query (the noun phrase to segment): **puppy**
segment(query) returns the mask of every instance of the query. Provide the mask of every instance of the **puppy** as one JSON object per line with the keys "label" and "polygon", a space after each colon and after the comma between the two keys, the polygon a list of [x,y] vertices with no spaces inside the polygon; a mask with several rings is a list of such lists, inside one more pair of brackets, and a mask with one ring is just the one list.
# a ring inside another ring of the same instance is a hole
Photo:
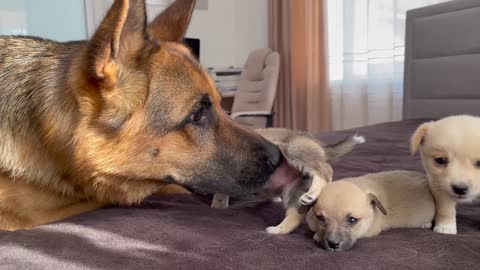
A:
{"label": "puppy", "polygon": [[414,154],[420,151],[423,165],[427,173],[429,179],[432,192],[436,202],[436,207],[435,224],[434,231],[447,234],[457,234],[456,217],[456,203],[470,202],[479,197],[480,191],[480,118],[466,115],[461,116],[451,116],[438,121],[425,123],[418,127],[411,139],[411,152]]}
{"label": "puppy", "polygon": [[[287,234],[293,231],[300,225],[304,218],[306,211],[303,211],[304,206],[309,206],[315,201],[324,186],[331,181],[333,175],[333,171],[329,163],[338,159],[351,151],[357,145],[365,142],[364,138],[360,136],[351,136],[336,144],[324,146],[310,134],[299,131],[284,129],[272,128],[274,129],[261,129],[255,130],[266,139],[279,147],[285,159],[278,170],[272,176],[267,189],[274,192],[259,194],[260,198],[270,198],[280,195],[286,209],[287,209],[285,219],[277,226],[267,228],[267,232],[274,234]],[[224,208],[228,207],[228,196],[220,194],[215,194],[211,207]],[[286,188],[278,188],[282,186],[286,186]]]}
{"label": "puppy", "polygon": [[426,177],[419,173],[406,171],[391,171],[362,176],[355,178],[349,178],[327,184],[323,189],[317,201],[307,214],[307,223],[311,230],[315,232],[314,239],[323,248],[330,251],[346,251],[352,248],[357,239],[375,236],[385,229],[405,227],[413,227],[430,228],[435,212],[434,198],[431,194]]}

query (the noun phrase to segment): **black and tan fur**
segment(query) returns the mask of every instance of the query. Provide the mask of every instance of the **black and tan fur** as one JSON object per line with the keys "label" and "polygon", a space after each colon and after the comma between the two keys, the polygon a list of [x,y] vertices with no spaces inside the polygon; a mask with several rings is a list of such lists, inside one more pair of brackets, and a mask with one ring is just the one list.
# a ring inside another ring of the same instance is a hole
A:
{"label": "black and tan fur", "polygon": [[195,4],[194,0],[178,0],[150,24],[146,23],[145,3],[141,0],[116,0],[91,41],[62,43],[31,37],[0,37],[0,229],[12,230],[32,227],[62,219],[109,204],[128,204],[137,203],[171,183],[179,184],[204,192],[221,192],[234,195],[253,192],[261,188],[280,162],[281,157],[278,148],[258,135],[235,124],[220,108],[220,96],[204,69],[196,62],[186,47],[180,44],[187,29]]}

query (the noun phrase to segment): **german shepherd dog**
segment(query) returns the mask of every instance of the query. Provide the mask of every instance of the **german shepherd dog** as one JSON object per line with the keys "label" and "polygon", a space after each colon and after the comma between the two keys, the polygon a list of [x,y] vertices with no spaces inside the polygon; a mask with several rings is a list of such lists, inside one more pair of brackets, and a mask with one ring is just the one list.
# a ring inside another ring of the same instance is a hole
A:
{"label": "german shepherd dog", "polygon": [[116,0],[90,41],[61,43],[32,37],[0,37],[0,229],[11,230],[30,228],[59,220],[101,207],[106,204],[131,204],[140,202],[170,183],[178,184],[203,193],[223,192],[232,196],[256,192],[264,186],[283,159],[278,147],[264,139],[259,135],[236,124],[220,108],[220,96],[204,69],[196,62],[187,48],[180,44],[188,27],[195,4],[195,0],[178,0],[148,25],[144,0]]}

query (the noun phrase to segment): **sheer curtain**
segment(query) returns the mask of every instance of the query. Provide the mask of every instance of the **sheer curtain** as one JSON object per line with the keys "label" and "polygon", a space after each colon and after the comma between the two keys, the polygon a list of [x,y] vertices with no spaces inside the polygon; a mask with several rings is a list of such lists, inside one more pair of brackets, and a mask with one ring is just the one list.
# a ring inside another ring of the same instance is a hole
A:
{"label": "sheer curtain", "polygon": [[384,122],[400,120],[402,113],[404,44],[406,14],[406,10],[447,1],[445,0],[328,0],[329,56],[329,68],[332,105],[332,121],[334,130],[351,128]]}

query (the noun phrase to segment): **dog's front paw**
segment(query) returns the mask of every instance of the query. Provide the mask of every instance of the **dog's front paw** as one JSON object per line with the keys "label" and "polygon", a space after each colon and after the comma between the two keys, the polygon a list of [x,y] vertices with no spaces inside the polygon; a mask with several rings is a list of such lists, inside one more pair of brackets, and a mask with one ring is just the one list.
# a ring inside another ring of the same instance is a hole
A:
{"label": "dog's front paw", "polygon": [[435,226],[433,230],[438,233],[447,234],[456,234],[457,232],[456,223],[449,223],[447,224],[439,224]]}
{"label": "dog's front paw", "polygon": [[222,209],[227,209],[229,206],[229,196],[224,194],[219,193],[215,193],[217,194],[214,194],[211,205],[211,208]]}
{"label": "dog's front paw", "polygon": [[308,206],[312,205],[315,202],[316,198],[310,194],[308,193],[306,193],[300,197],[299,202],[301,205]]}
{"label": "dog's front paw", "polygon": [[270,234],[285,234],[287,233],[282,230],[281,226],[272,226],[267,228],[266,227],[266,232]]}
{"label": "dog's front paw", "polygon": [[318,232],[316,233],[315,233],[313,237],[314,241],[319,242],[323,241],[322,240],[321,234]]}
{"label": "dog's front paw", "polygon": [[227,209],[229,206],[227,202],[223,201],[221,201],[213,200],[211,204],[211,208],[220,209]]}

